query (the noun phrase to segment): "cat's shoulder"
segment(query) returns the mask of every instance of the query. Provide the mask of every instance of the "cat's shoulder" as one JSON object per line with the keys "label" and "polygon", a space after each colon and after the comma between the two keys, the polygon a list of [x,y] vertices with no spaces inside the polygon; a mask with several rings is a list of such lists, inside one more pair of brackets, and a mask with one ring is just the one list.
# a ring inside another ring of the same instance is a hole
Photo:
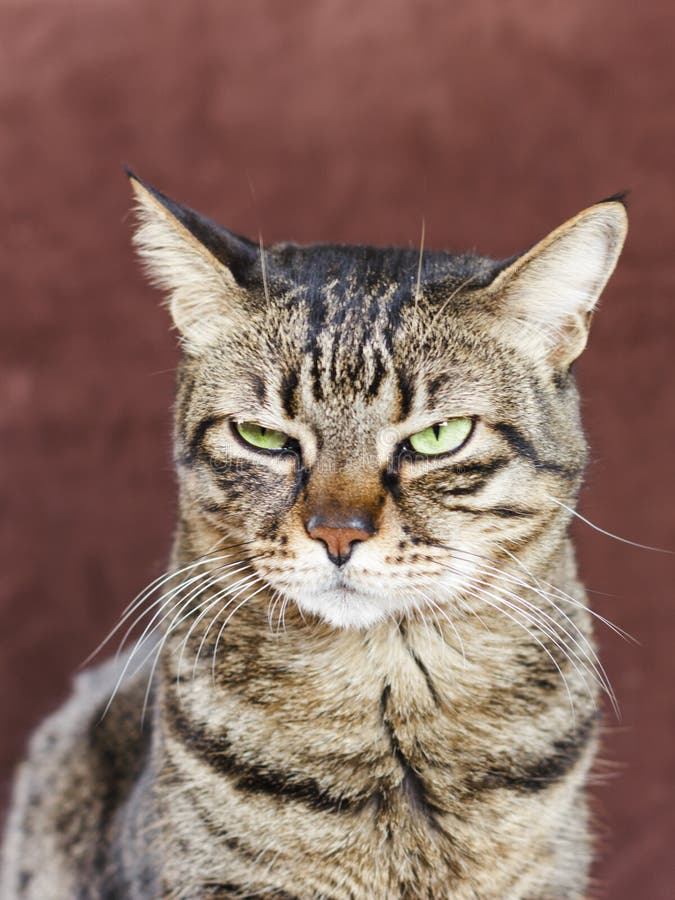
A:
{"label": "cat's shoulder", "polygon": [[77,894],[78,875],[91,861],[107,817],[113,815],[141,767],[147,738],[140,722],[145,681],[139,674],[120,685],[117,695],[107,711],[106,707],[117,685],[126,660],[111,660],[76,675],[69,698],[39,726],[30,739],[25,760],[20,764],[15,780],[9,818],[6,822],[0,900],[21,897],[49,900]]}

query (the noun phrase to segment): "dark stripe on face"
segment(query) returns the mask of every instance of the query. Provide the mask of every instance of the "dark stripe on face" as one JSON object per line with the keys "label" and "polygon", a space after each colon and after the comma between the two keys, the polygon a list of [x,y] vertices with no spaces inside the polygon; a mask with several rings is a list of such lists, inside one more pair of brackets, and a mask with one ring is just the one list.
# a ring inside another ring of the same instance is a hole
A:
{"label": "dark stripe on face", "polygon": [[193,395],[196,388],[196,379],[182,366],[178,371],[177,398],[178,399],[177,416],[177,421],[182,424],[185,419],[192,400]]}
{"label": "dark stripe on face", "polygon": [[455,466],[442,470],[443,478],[469,479],[468,483],[461,483],[454,486],[448,486],[444,485],[438,489],[445,495],[454,496],[465,496],[477,493],[483,488],[493,475],[507,466],[512,460],[507,457],[499,457],[491,461],[470,463]]}
{"label": "dark stripe on face", "polygon": [[516,539],[510,539],[508,535],[503,546],[513,552],[521,552],[529,546],[541,538],[549,529],[552,521],[559,512],[556,508],[548,515],[541,517],[533,524],[532,529],[528,534],[514,537]]}
{"label": "dark stripe on face", "polygon": [[265,382],[259,375],[253,375],[253,389],[257,399],[262,404],[266,403],[267,394]]}
{"label": "dark stripe on face", "polygon": [[518,665],[523,669],[527,670],[527,674],[523,681],[526,688],[533,688],[538,692],[542,692],[549,694],[559,689],[560,683],[559,673],[551,661],[547,659],[531,659],[518,655]]}
{"label": "dark stripe on face", "polygon": [[179,462],[184,465],[190,465],[194,463],[200,455],[201,445],[206,434],[210,428],[224,419],[223,415],[211,415],[200,421],[193,431],[188,440],[188,445],[187,452],[182,455]]}
{"label": "dark stripe on face", "polygon": [[285,373],[282,380],[280,391],[282,407],[289,418],[293,419],[297,415],[296,396],[296,392],[298,385],[298,374],[296,370],[292,369]]}
{"label": "dark stripe on face", "polygon": [[214,737],[207,734],[204,729],[189,720],[180,708],[175,697],[171,696],[166,700],[165,715],[175,736],[198,758],[218,774],[229,778],[236,788],[245,793],[264,794],[281,802],[292,800],[301,802],[315,810],[337,813],[358,810],[364,807],[372,797],[368,795],[334,796],[320,786],[314,778],[299,777],[293,772],[275,770],[264,763],[245,760],[237,756],[226,736]]}
{"label": "dark stripe on face", "polygon": [[441,376],[429,380],[426,384],[426,393],[427,401],[431,406],[435,401],[439,391],[446,383],[447,385],[449,379],[445,376]]}
{"label": "dark stripe on face", "polygon": [[372,379],[370,383],[364,390],[366,398],[371,399],[375,397],[378,393],[386,373],[386,369],[380,352],[376,350],[373,357],[373,364],[374,370]]}
{"label": "dark stripe on face", "polygon": [[531,442],[513,425],[503,422],[496,423],[492,426],[506,441],[513,451],[520,456],[526,458],[537,469],[557,474],[567,478],[572,478],[579,474],[579,470],[566,467],[554,462],[542,460]]}
{"label": "dark stripe on face", "polygon": [[399,422],[408,417],[411,411],[414,397],[414,389],[412,381],[407,374],[400,369],[396,369],[396,376],[400,403],[399,418]]}
{"label": "dark stripe on face", "polygon": [[311,371],[312,391],[315,401],[319,402],[323,400],[323,390],[321,384],[320,351],[318,345],[314,345],[312,348],[312,364]]}
{"label": "dark stripe on face", "polygon": [[212,515],[221,515],[227,512],[230,508],[228,504],[221,504],[210,501],[197,501],[198,508],[204,513]]}
{"label": "dark stripe on face", "polygon": [[533,510],[515,507],[499,506],[489,508],[476,508],[463,505],[445,505],[445,509],[477,516],[496,516],[502,518],[526,518],[533,517],[537,513]]}
{"label": "dark stripe on face", "polygon": [[390,494],[396,502],[400,497],[400,480],[397,472],[388,466],[382,470],[381,477],[382,486],[386,493]]}
{"label": "dark stripe on face", "polygon": [[299,457],[298,458],[295,468],[295,476],[292,493],[290,499],[290,505],[293,505],[306,488],[309,480],[310,474],[309,470],[303,465]]}
{"label": "dark stripe on face", "polygon": [[565,371],[555,370],[552,377],[554,386],[560,391],[564,391],[569,385],[571,380],[573,365],[572,365]]}
{"label": "dark stripe on face", "polygon": [[507,457],[498,457],[487,462],[478,461],[473,463],[458,464],[450,467],[450,473],[456,476],[463,475],[475,475],[488,476],[493,474],[508,465],[511,459]]}
{"label": "dark stripe on face", "polygon": [[534,793],[539,792],[562,780],[574,767],[579,760],[584,750],[595,736],[597,728],[598,714],[594,713],[585,720],[575,729],[565,737],[554,742],[550,754],[546,757],[534,760],[514,760],[511,765],[500,765],[488,768],[487,772],[473,781],[471,788],[482,791],[500,788],[513,790],[524,793]]}

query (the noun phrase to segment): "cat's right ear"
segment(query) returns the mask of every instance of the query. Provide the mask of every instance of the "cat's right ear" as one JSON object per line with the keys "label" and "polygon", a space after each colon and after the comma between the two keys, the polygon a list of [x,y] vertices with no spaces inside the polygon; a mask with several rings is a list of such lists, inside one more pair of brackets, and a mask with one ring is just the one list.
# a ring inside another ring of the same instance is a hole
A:
{"label": "cat's right ear", "polygon": [[169,309],[186,351],[196,355],[246,318],[259,298],[259,292],[255,288],[260,275],[260,249],[251,242],[230,232],[198,213],[175,202],[139,179],[131,170],[126,169],[135,198],[137,221],[133,242],[152,282],[166,293]]}

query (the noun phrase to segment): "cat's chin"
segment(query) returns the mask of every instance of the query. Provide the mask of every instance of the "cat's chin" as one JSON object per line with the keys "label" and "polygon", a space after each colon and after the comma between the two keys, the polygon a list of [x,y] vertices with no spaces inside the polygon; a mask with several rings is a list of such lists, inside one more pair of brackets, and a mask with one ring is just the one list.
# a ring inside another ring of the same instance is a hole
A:
{"label": "cat's chin", "polygon": [[340,629],[367,629],[385,620],[389,611],[371,598],[353,589],[346,587],[339,587],[313,595],[307,595],[296,598],[296,602],[301,612],[308,613],[320,619],[332,627]]}

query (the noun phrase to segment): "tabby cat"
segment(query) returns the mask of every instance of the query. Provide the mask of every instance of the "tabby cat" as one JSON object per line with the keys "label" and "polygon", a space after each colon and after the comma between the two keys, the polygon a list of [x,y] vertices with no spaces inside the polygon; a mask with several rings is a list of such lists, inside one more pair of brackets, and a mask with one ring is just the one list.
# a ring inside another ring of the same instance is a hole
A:
{"label": "tabby cat", "polygon": [[594,649],[585,594],[577,578],[568,530],[587,455],[571,365],[585,346],[590,316],[619,256],[627,225],[622,197],[610,198],[579,213],[527,252],[506,261],[436,251],[331,245],[256,245],[159,193],[130,173],[139,219],[134,242],[155,283],[165,291],[183,348],[175,411],[175,457],[179,480],[180,512],[170,570],[129,606],[121,628],[139,618],[145,627],[130,653],[78,677],[72,698],[37,731],[18,778],[4,848],[3,900],[267,898],[309,900],[572,900],[587,897],[591,848],[585,786],[597,743],[599,694],[611,691]]}

